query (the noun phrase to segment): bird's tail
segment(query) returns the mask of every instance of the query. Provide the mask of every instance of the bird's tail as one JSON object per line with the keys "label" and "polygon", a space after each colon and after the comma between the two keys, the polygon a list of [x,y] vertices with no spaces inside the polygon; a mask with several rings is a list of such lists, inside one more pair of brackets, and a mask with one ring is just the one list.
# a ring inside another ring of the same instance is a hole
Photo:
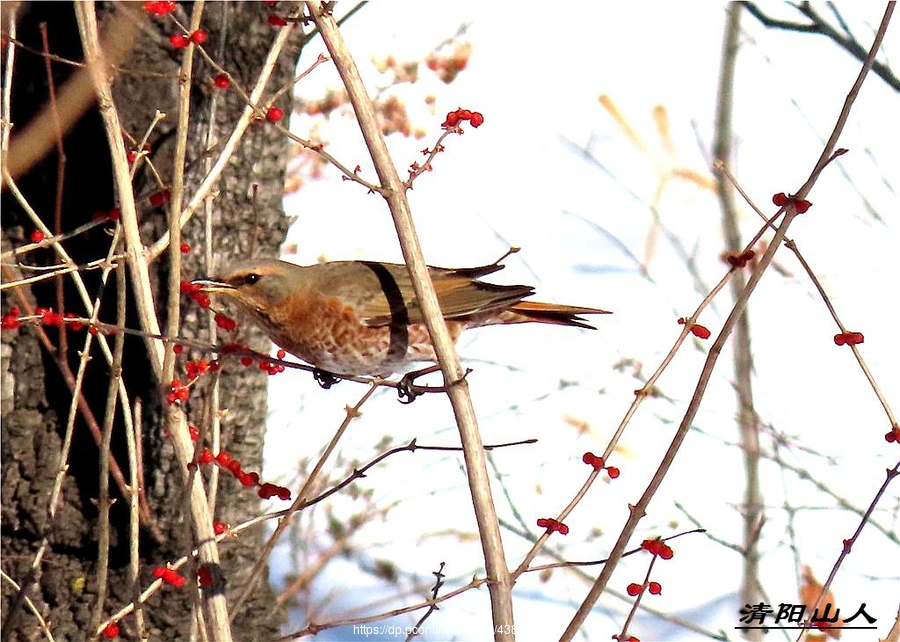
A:
{"label": "bird's tail", "polygon": [[527,301],[520,301],[506,310],[501,317],[501,323],[514,323],[535,322],[579,327],[591,329],[597,329],[583,318],[577,315],[598,314],[609,314],[609,311],[593,308]]}

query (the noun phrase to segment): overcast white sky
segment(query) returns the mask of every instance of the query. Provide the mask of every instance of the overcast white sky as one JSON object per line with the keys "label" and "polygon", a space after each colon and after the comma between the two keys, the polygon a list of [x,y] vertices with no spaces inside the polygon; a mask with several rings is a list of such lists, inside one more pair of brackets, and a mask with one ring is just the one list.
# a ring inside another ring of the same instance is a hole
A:
{"label": "overcast white sky", "polygon": [[[541,299],[613,309],[594,332],[538,326],[479,330],[460,343],[486,443],[537,437],[540,445],[494,453],[512,502],[533,534],[537,517],[556,516],[588,474],[579,457],[602,450],[640,385],[623,359],[652,373],[678,334],[677,317],[690,314],[701,297],[667,234],[677,237],[709,286],[724,274],[719,211],[713,195],[686,183],[668,185],[658,208],[661,227],[648,250],[657,166],[627,140],[596,98],[609,94],[654,152],[665,156],[653,125],[652,108],[661,103],[669,114],[677,164],[707,175],[725,6],[705,3],[371,3],[345,25],[345,36],[373,89],[385,83],[369,62],[373,57],[421,58],[465,24],[474,49],[468,69],[447,87],[423,69],[422,82],[402,92],[415,123],[429,132],[423,140],[388,139],[399,168],[405,167],[436,139],[445,113],[460,106],[483,112],[486,124],[455,139],[409,195],[427,259],[434,265],[463,266],[490,263],[511,244],[523,246],[496,281],[535,284]],[[785,274],[767,273],[751,305],[757,407],[763,421],[792,438],[785,457],[857,507],[866,507],[900,450],[885,446],[886,418],[848,350],[832,345],[836,329],[792,255],[775,258]],[[900,162],[899,99],[880,79],[869,76],[840,145],[852,151],[828,171],[809,198],[815,205],[790,232],[819,275],[847,326],[867,336],[861,351],[895,411],[900,404],[897,267]],[[735,96],[736,175],[765,211],[774,192],[795,190],[804,183],[860,66],[822,37],[767,31],[745,13]],[[447,562],[448,590],[480,571],[481,555],[458,455],[419,454],[394,457],[356,485],[373,491],[379,505],[397,502],[384,522],[370,525],[355,542],[370,560],[387,557],[427,587],[440,562]],[[638,537],[673,534],[691,527],[679,503],[718,539],[740,544],[743,474],[735,427],[730,359],[723,358],[684,449],[641,526]],[[655,469],[693,390],[708,344],[697,348],[687,344],[659,385],[668,399],[645,403],[630,427],[614,462],[624,473],[613,484],[597,484],[568,521],[571,534],[554,542],[568,559],[595,559],[606,554]],[[796,570],[786,531],[785,495],[799,509],[794,526],[801,559],[823,580],[859,517],[836,508],[836,501],[768,462],[763,466],[766,515],[762,577],[769,604],[797,601]],[[398,260],[400,255],[387,209],[381,199],[339,179],[336,170],[287,200],[295,262],[353,258]],[[664,591],[646,602],[736,640],[740,557],[700,534],[673,542],[676,557],[653,570]],[[347,382],[325,392],[304,374],[284,374],[272,379],[273,408],[267,442],[267,478],[288,473],[300,458],[316,456],[364,388]],[[371,459],[385,434],[393,443],[456,444],[448,402],[434,396],[403,407],[387,392],[372,400],[343,443],[342,461]],[[866,602],[884,637],[897,611],[900,588],[898,545],[867,527],[833,587],[843,612]],[[559,570],[548,583],[525,575],[514,591],[519,640],[558,638],[590,585]],[[343,559],[333,564],[314,588],[322,609],[294,616],[294,627],[310,615],[321,621],[372,601],[379,584]],[[490,638],[487,593],[479,590],[445,604],[429,623],[464,640]],[[326,128],[333,155],[373,177],[359,134],[348,118],[336,118]],[[607,639],[619,630],[627,604],[606,595],[586,628],[587,639]],[[866,47],[883,11],[883,2],[859,2],[840,7]],[[697,639],[697,634],[641,619],[630,631],[641,639]],[[325,65],[298,86],[298,94],[314,99],[338,80]],[[643,578],[648,557],[623,563],[610,585],[618,591]],[[897,485],[876,511],[876,520],[897,535]],[[529,543],[509,531],[504,535],[509,563],[516,566]],[[700,319],[716,334],[729,308],[724,297]],[[330,505],[343,519],[362,508],[345,494]],[[884,45],[889,62],[900,47],[900,26],[894,24]],[[621,247],[640,258],[651,255],[649,283]],[[752,236],[759,224],[746,206],[742,232]],[[318,40],[305,50],[301,69],[323,50]],[[768,2],[762,6],[785,17],[797,17],[786,5]],[[594,163],[572,150],[591,141]],[[345,631],[323,633],[316,639],[354,639]],[[515,521],[513,509],[500,497],[502,518]],[[422,102],[426,93],[436,96],[435,115]],[[310,531],[324,530],[324,519],[308,518]],[[871,639],[871,634],[844,632],[844,640]],[[290,553],[281,548],[277,564],[290,567]],[[295,119],[298,131],[307,134],[308,120]],[[412,593],[391,606],[419,599]],[[412,626],[417,616],[395,620]]]}

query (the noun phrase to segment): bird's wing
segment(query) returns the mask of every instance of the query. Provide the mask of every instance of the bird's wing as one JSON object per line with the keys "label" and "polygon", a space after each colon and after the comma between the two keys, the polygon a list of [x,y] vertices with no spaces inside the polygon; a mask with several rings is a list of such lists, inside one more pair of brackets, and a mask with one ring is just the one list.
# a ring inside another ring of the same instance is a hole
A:
{"label": "bird's wing", "polygon": [[[504,268],[498,263],[474,268],[453,269],[430,267],[430,272],[441,309],[446,319],[463,319],[471,316],[500,310],[510,306],[533,294],[534,290],[528,286],[505,286],[480,282],[477,278]],[[379,263],[365,263],[378,277],[382,290],[360,305],[359,314],[367,326],[382,326],[391,324],[392,313],[402,315],[404,307],[408,323],[420,323],[423,319],[406,266],[402,265]]]}

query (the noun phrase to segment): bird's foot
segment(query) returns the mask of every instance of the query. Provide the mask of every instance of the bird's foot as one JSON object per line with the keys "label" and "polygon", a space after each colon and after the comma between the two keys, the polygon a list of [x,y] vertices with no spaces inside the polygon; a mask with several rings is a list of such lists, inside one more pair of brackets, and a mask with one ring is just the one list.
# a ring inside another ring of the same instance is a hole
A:
{"label": "bird's foot", "polygon": [[439,392],[444,390],[444,387],[424,386],[416,385],[414,380],[420,377],[440,370],[440,366],[433,365],[422,369],[411,371],[402,376],[397,385],[398,399],[401,403],[407,404],[411,403],[420,395],[427,392]]}
{"label": "bird's foot", "polygon": [[329,389],[334,385],[340,382],[342,379],[333,373],[317,368],[313,369],[313,375],[317,383],[324,389]]}
{"label": "bird's foot", "polygon": [[[447,392],[447,386],[436,386],[418,385],[414,383],[416,378],[438,371],[440,368],[437,364],[423,369],[409,372],[402,377],[397,384],[398,396],[400,402],[406,404],[412,403],[417,397],[424,393]],[[467,369],[460,379],[451,383],[450,386],[456,385],[465,380],[471,369]]]}

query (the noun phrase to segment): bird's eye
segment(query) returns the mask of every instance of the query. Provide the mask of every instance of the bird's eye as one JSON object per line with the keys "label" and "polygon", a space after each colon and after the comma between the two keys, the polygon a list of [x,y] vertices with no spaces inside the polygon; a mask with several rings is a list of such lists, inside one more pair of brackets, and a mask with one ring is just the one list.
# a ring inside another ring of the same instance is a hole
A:
{"label": "bird's eye", "polygon": [[243,279],[244,284],[248,285],[252,285],[256,283],[261,279],[261,275],[254,273],[248,273]]}

